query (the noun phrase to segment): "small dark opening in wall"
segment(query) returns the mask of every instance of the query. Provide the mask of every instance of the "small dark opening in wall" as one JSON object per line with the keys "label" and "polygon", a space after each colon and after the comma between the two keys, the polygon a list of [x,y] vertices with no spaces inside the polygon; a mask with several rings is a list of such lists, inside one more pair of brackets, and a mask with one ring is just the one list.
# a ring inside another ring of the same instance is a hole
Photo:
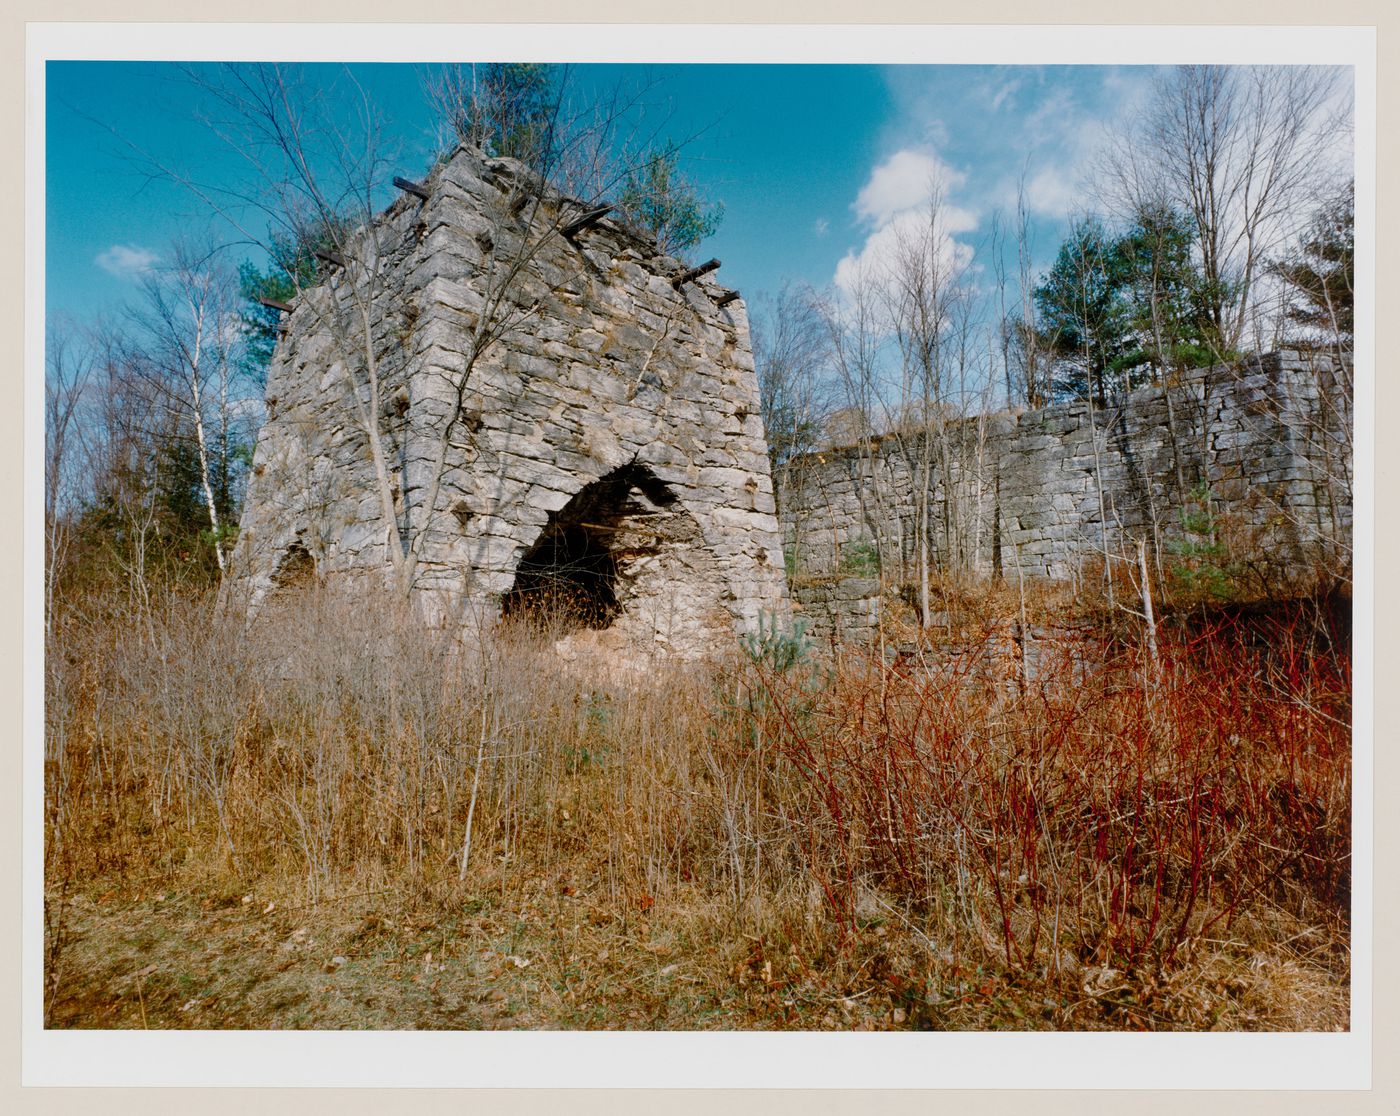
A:
{"label": "small dark opening in wall", "polygon": [[301,542],[294,542],[287,549],[272,578],[274,593],[292,592],[309,586],[315,580],[315,562],[313,556]]}

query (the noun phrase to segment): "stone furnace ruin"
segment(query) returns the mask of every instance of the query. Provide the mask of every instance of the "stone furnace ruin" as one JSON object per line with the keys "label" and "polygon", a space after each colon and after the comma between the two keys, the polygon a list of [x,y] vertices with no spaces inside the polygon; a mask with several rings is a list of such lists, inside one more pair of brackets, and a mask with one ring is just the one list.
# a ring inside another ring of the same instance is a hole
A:
{"label": "stone furnace ruin", "polygon": [[694,268],[663,254],[611,212],[544,189],[521,164],[462,147],[420,183],[396,180],[402,196],[367,226],[320,253],[319,278],[283,311],[229,587],[253,609],[307,581],[376,577],[414,596],[430,623],[470,629],[504,617],[544,618],[555,630],[592,631],[607,648],[695,657],[787,614],[786,560],[799,572],[793,588],[814,631],[861,643],[879,627],[888,583],[909,584],[924,521],[932,567],[975,581],[1028,578],[1082,584],[1132,565],[1139,544],[1164,576],[1197,567],[1278,593],[1350,566],[1352,369],[1325,351],[1282,352],[1182,374],[1116,399],[946,419],[935,431],[888,431],[863,446],[831,447],[784,461],[783,525],[779,528],[744,301],[714,281],[718,260]]}
{"label": "stone furnace ruin", "polygon": [[461,624],[544,611],[574,628],[610,630],[610,640],[691,657],[786,610],[783,559],[744,302],[714,282],[714,267],[685,268],[609,214],[539,188],[520,164],[462,147],[421,183],[395,180],[403,194],[377,220],[322,256],[321,281],[286,306],[266,388],[266,415],[251,470],[231,586],[252,608],[304,581],[351,575],[401,579],[435,623]]}

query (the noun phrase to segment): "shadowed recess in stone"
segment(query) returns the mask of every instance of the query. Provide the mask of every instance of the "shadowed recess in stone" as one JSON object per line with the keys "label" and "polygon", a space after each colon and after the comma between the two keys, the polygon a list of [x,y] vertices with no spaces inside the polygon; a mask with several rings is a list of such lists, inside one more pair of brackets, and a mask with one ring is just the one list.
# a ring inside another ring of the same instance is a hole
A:
{"label": "shadowed recess in stone", "polygon": [[536,543],[521,558],[513,587],[502,602],[505,619],[523,619],[566,630],[608,628],[630,602],[625,578],[620,584],[619,565],[629,565],[656,554],[678,529],[693,526],[690,517],[675,511],[676,497],[645,466],[629,465],[613,471],[579,492],[562,509],[552,514]]}
{"label": "shadowed recess in stone", "polygon": [[311,554],[301,542],[297,541],[287,548],[273,576],[274,592],[291,593],[306,587],[315,579],[315,563]]}

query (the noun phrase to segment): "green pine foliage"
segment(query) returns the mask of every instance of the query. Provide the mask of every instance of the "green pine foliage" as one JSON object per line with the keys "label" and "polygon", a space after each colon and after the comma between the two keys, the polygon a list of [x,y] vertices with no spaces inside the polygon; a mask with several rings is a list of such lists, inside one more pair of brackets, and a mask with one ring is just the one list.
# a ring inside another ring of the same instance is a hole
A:
{"label": "green pine foliage", "polygon": [[1098,218],[1088,217],[1075,222],[1055,261],[1034,295],[1043,345],[1057,361],[1058,371],[1053,385],[1056,396],[1079,399],[1091,393],[1101,402],[1117,383],[1116,373],[1126,364],[1136,363],[1138,356],[1131,327],[1132,311],[1125,293],[1125,272],[1118,248]]}
{"label": "green pine foliage", "polygon": [[271,258],[265,271],[246,260],[239,267],[239,292],[245,303],[241,315],[245,341],[242,371],[259,384],[264,383],[276,342],[280,312],[261,303],[261,298],[288,304],[302,290],[317,283],[320,272],[315,251],[333,249],[343,241],[346,228],[342,225],[313,237],[297,238],[276,235],[272,237]]}
{"label": "green pine foliage", "polygon": [[1146,209],[1126,232],[1113,236],[1097,216],[1076,220],[1050,268],[1033,294],[1036,311],[1035,342],[1055,361],[1053,396],[1064,399],[1093,397],[1100,402],[1179,370],[1211,364],[1227,356],[1213,340],[1208,317],[1209,292],[1193,255],[1194,235],[1189,219],[1167,207]]}
{"label": "green pine foliage", "polygon": [[1354,182],[1348,182],[1342,191],[1319,210],[1295,255],[1276,264],[1275,271],[1289,286],[1291,295],[1286,313],[1290,322],[1313,333],[1346,341],[1353,336],[1354,326]]}
{"label": "green pine foliage", "polygon": [[456,97],[455,116],[450,122],[459,139],[493,156],[518,159],[536,171],[544,171],[558,154],[557,121],[562,79],[559,67],[541,63],[490,63],[474,65],[457,80],[471,85]]}
{"label": "green pine foliage", "polygon": [[723,203],[707,204],[692,183],[678,171],[680,149],[671,141],[662,148],[649,153],[642,159],[639,166],[627,174],[619,199],[619,208],[630,221],[657,242],[662,251],[680,257],[716,231],[723,217]]}
{"label": "green pine foliage", "polygon": [[1238,569],[1231,563],[1222,527],[1213,510],[1213,496],[1209,486],[1202,485],[1192,491],[1181,513],[1181,527],[1182,537],[1168,544],[1174,559],[1170,566],[1170,573],[1179,597],[1221,601],[1233,600],[1238,594]]}
{"label": "green pine foliage", "polygon": [[1193,257],[1194,227],[1187,215],[1163,205],[1145,208],[1131,228],[1114,243],[1123,290],[1130,302],[1129,326],[1137,340],[1139,363],[1132,387],[1142,382],[1141,365],[1149,366],[1153,376],[1209,365],[1218,361],[1220,348],[1211,335],[1208,285]]}

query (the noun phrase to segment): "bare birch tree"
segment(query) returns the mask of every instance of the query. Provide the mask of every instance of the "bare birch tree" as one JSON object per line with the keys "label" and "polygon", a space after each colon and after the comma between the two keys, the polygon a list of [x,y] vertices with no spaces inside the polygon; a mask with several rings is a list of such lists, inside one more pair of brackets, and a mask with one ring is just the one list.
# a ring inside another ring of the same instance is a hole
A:
{"label": "bare birch tree", "polygon": [[131,366],[143,375],[155,402],[167,412],[172,430],[192,443],[202,504],[207,517],[210,539],[221,577],[227,570],[229,542],[234,438],[234,408],[241,401],[238,347],[242,339],[234,280],[212,247],[177,242],[171,250],[169,262],[144,276],[140,303],[128,312],[136,331],[129,341]]}

